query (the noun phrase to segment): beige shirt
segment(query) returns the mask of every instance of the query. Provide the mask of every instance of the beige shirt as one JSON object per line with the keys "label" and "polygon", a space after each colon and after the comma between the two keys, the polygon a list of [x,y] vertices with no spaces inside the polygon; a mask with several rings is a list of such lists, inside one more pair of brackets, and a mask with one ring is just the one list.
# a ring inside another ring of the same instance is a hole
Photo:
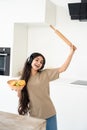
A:
{"label": "beige shirt", "polygon": [[49,82],[54,80],[58,78],[59,77],[58,68],[56,69],[46,69],[40,72],[39,72],[35,75],[30,77],[30,78],[27,85],[28,92],[30,100],[30,115],[34,117],[45,119],[46,119],[56,114],[56,112],[53,104],[50,97],[49,84]]}

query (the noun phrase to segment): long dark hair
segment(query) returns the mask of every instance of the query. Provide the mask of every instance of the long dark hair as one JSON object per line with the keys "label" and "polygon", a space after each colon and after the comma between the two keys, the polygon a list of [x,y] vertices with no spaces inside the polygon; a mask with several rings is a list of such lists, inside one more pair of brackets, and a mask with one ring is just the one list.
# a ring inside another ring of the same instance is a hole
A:
{"label": "long dark hair", "polygon": [[30,77],[31,71],[31,64],[34,59],[35,58],[39,56],[41,56],[43,59],[43,64],[39,71],[41,71],[41,68],[42,70],[45,64],[45,59],[43,55],[39,53],[35,52],[36,53],[32,53],[30,57],[28,57],[25,63],[22,74],[20,79],[21,79],[25,80],[26,84],[22,90],[21,89],[21,94],[19,98],[19,101],[18,112],[20,115],[24,115],[28,113],[29,111],[29,101],[30,103],[29,95],[27,91],[27,83]]}

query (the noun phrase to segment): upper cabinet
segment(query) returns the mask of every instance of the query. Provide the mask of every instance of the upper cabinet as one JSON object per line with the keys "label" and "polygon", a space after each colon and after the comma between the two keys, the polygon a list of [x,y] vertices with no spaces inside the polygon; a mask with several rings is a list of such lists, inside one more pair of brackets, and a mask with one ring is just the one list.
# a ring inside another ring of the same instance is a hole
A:
{"label": "upper cabinet", "polygon": [[44,16],[44,23],[55,25],[56,23],[56,5],[54,4],[49,0],[45,0],[44,11],[45,11]]}
{"label": "upper cabinet", "polygon": [[13,5],[13,16],[14,22],[23,22],[27,23],[25,22],[32,23],[42,23],[55,24],[56,16],[56,5],[49,0],[24,0],[20,1],[20,0],[18,1],[14,3],[13,3],[12,7]]}
{"label": "upper cabinet", "polygon": [[[42,23],[52,24],[54,25],[55,24],[56,16],[56,5],[49,0],[21,0],[23,1],[19,0],[15,0],[13,1],[9,0],[7,1],[0,1],[0,20],[1,18],[0,23],[0,43],[2,44],[2,42],[6,44],[7,46],[7,42],[11,47],[11,45],[13,42],[14,23],[40,23],[44,24]],[[0,45],[2,46],[4,45]]]}

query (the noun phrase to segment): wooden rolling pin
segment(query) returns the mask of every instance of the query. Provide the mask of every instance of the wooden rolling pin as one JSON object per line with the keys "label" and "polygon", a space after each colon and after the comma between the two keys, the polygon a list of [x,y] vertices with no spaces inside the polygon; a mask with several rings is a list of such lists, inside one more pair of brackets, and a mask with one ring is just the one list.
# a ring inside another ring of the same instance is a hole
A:
{"label": "wooden rolling pin", "polygon": [[67,43],[70,47],[73,46],[74,46],[75,51],[76,49],[76,47],[64,36],[61,32],[56,29],[51,25],[50,26],[61,39],[65,41],[66,45]]}

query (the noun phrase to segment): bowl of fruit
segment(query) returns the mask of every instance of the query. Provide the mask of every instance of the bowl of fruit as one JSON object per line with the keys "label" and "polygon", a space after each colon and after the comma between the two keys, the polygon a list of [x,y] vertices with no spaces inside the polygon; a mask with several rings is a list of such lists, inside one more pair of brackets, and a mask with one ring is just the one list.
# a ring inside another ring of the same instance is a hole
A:
{"label": "bowl of fruit", "polygon": [[15,91],[19,90],[22,90],[23,88],[26,84],[25,80],[19,80],[14,79],[7,81],[7,82],[9,86],[12,90],[17,90]]}

